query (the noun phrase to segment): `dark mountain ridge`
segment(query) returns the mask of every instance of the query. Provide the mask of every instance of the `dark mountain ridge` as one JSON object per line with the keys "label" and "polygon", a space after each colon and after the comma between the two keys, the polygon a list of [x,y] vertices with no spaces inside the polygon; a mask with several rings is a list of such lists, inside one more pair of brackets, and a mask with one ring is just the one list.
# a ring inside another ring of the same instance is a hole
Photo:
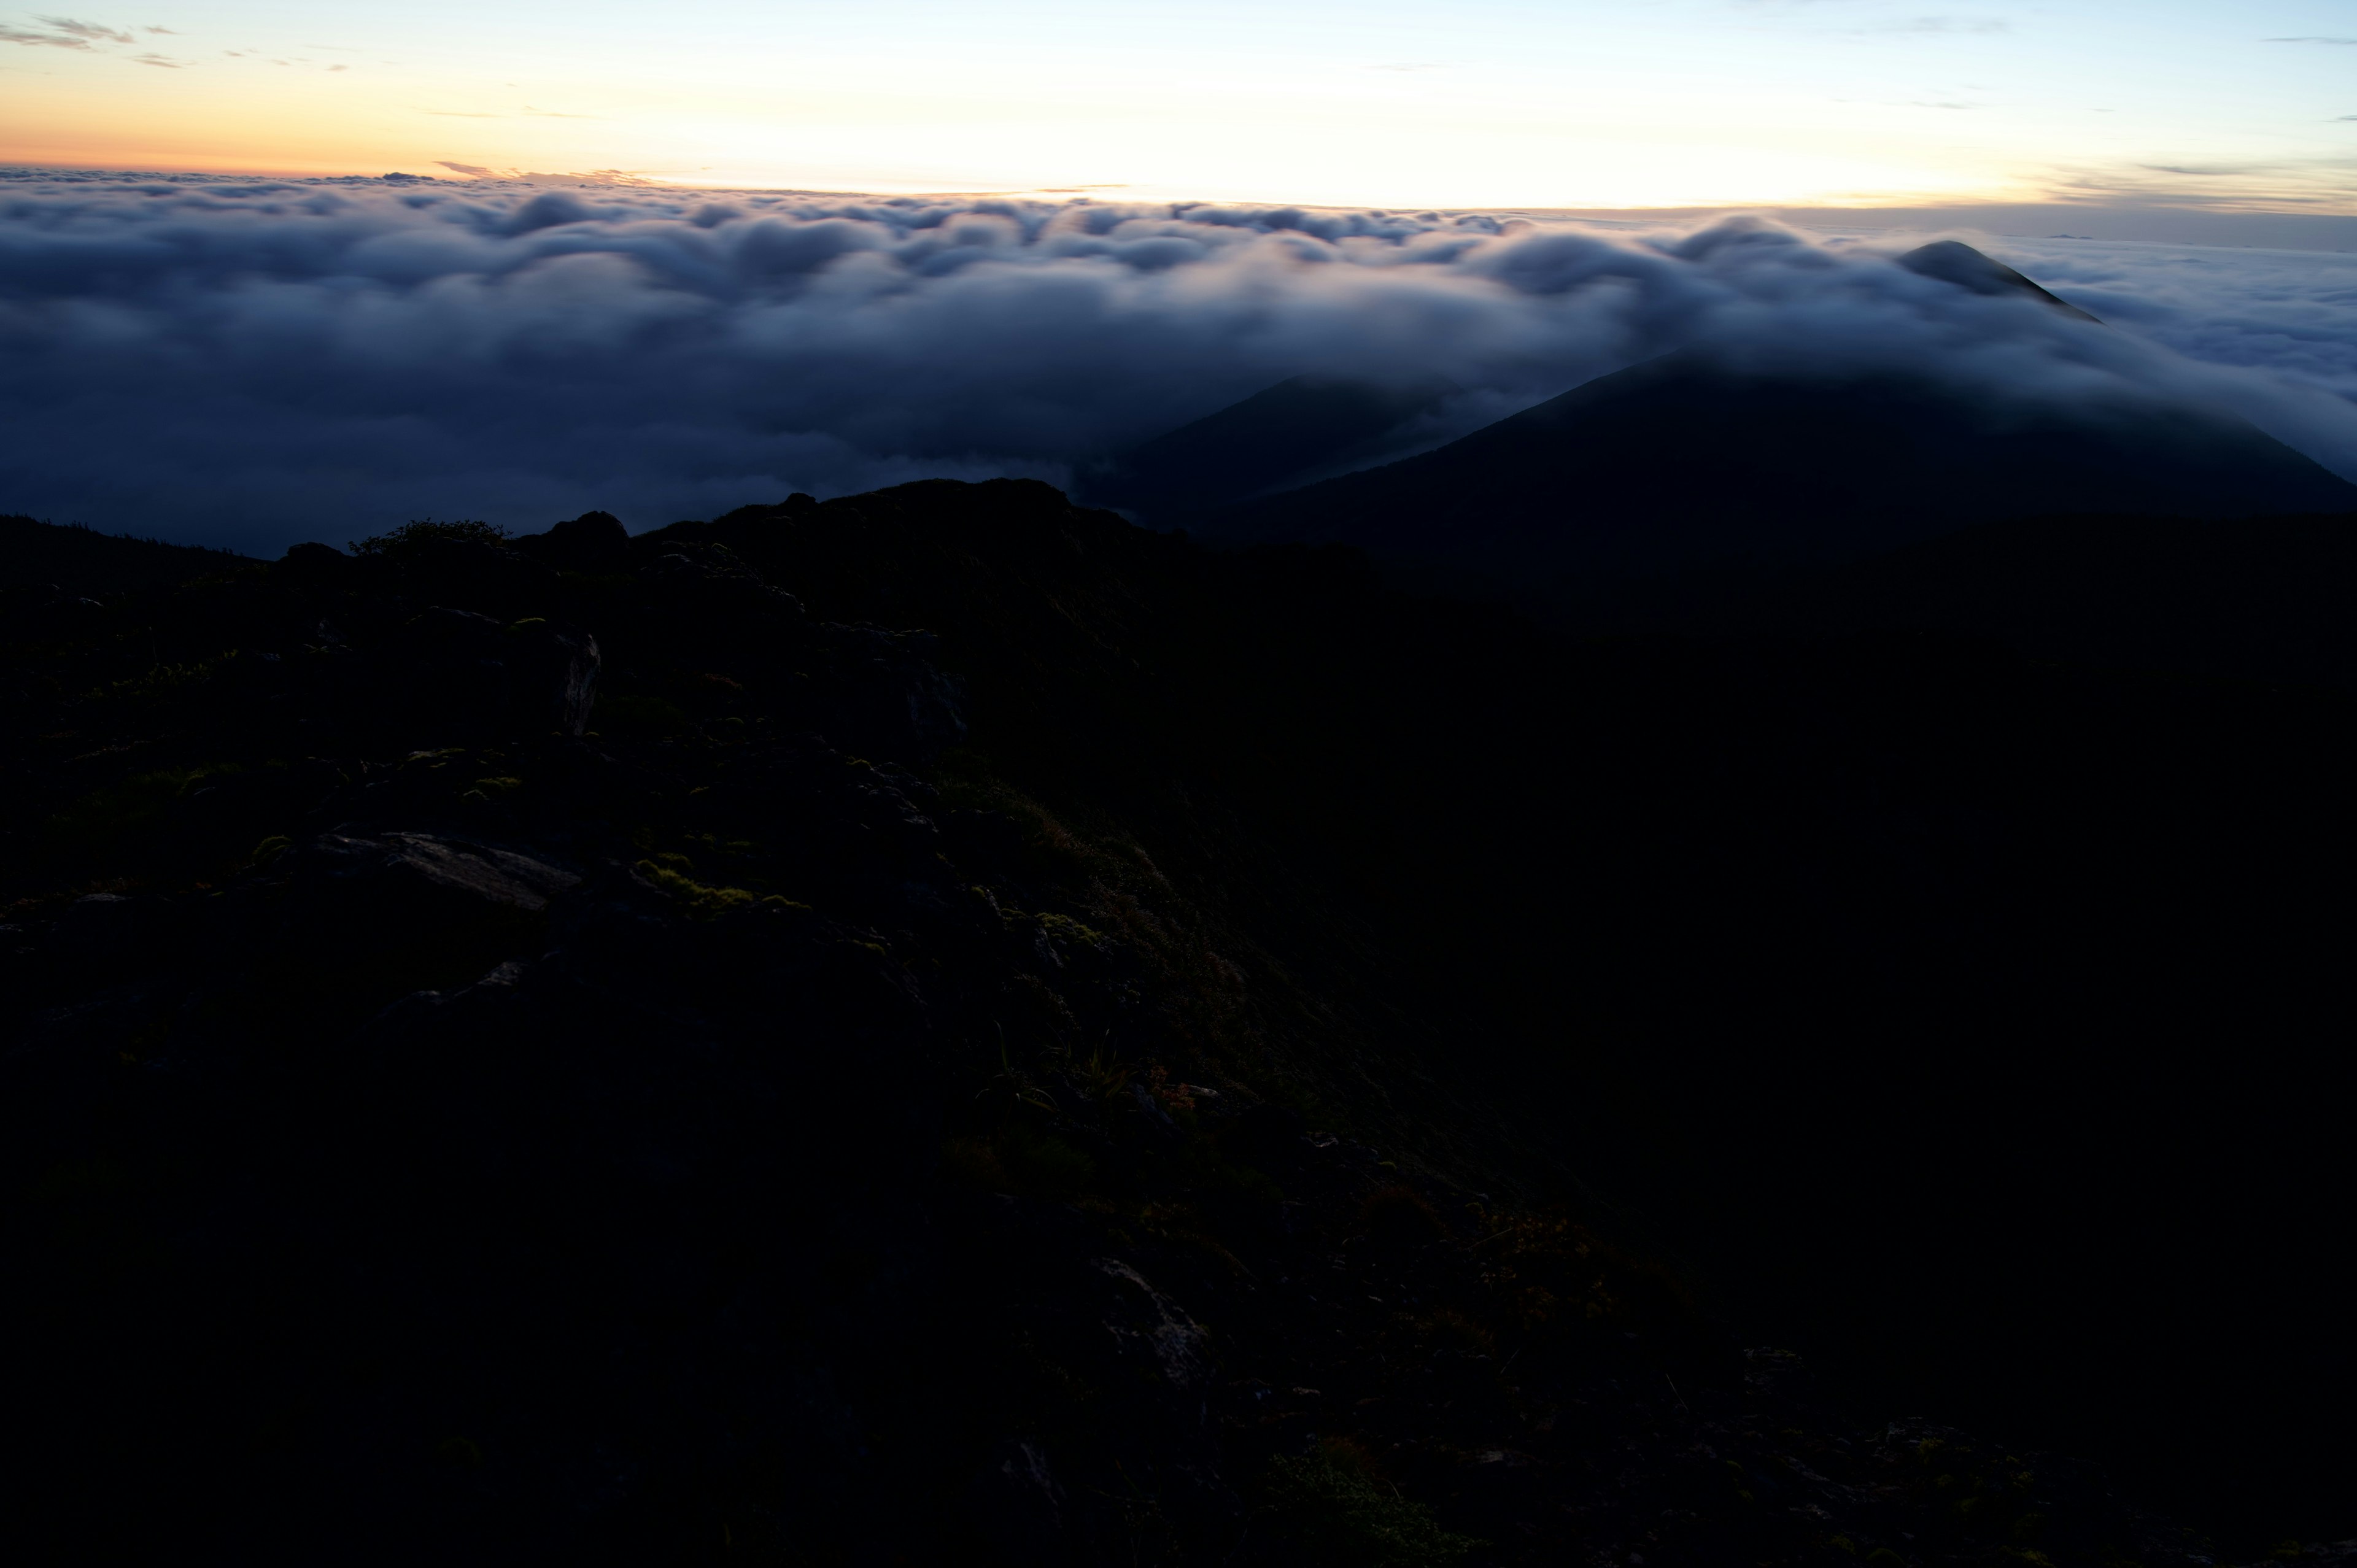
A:
{"label": "dark mountain ridge", "polygon": [[47,604],[54,598],[119,593],[191,580],[248,563],[250,559],[233,553],[137,537],[107,534],[78,526],[60,527],[19,515],[0,516],[0,592],[10,593],[12,602],[29,607]]}
{"label": "dark mountain ridge", "polygon": [[2051,293],[2022,274],[1957,241],[1941,241],[1925,244],[1896,259],[1899,265],[1923,275],[1940,279],[1985,296],[2022,295],[2037,299],[2074,318],[2099,324],[2101,319]]}
{"label": "dark mountain ridge", "polygon": [[[1277,456],[1288,427],[1259,406],[1295,383],[1234,406],[1151,445],[1173,471],[1145,494],[1111,498],[1164,526],[1179,521],[1207,537],[1253,542],[1340,542],[1359,546],[1417,580],[1447,582],[1580,618],[1611,620],[1631,593],[1656,597],[1684,581],[1807,570],[1921,542],[1966,525],[2035,516],[2106,514],[2213,519],[2357,511],[2357,489],[2229,412],[2125,392],[2113,398],[2007,393],[1905,371],[1738,370],[1686,349],[1603,376],[1428,453],[1254,499],[1226,477],[1246,460],[1264,489],[1289,466]],[[1895,264],[1976,294],[2029,297],[2099,327],[2093,317],[1968,245],[1941,241],[1899,257]],[[1290,470],[1313,467],[1306,449]]]}
{"label": "dark mountain ridge", "polygon": [[1397,382],[1305,375],[1292,378],[1118,455],[1085,480],[1090,503],[1136,510],[1150,518],[1183,515],[1305,480],[1317,469],[1374,460],[1384,439],[1460,389],[1442,377],[1421,377]]}
{"label": "dark mountain ridge", "polygon": [[[251,1562],[800,1561],[2192,1564],[2349,1532],[2347,1077],[2333,1029],[2352,840],[2352,696],[2329,683],[2233,681],[2046,659],[1953,631],[1568,639],[1480,605],[1398,594],[1347,550],[1207,551],[1001,481],[757,508],[631,538],[602,513],[517,542],[431,528],[124,596],[7,641],[5,1244],[12,1265],[13,1530],[42,1562],[151,1550]],[[2293,1545],[2276,1561],[2344,1562],[2352,1550]]]}
{"label": "dark mountain ridge", "polygon": [[1448,568],[1470,581],[1523,583],[1526,595],[1581,607],[1605,603],[1632,582],[1733,567],[1777,569],[1824,564],[1921,541],[1975,521],[2071,512],[2218,518],[2357,510],[2357,489],[2233,416],[2156,403],[2137,406],[2006,407],[1914,378],[1760,376],[1727,372],[1689,355],[1673,355],[1599,379],[1431,453],[1227,510],[1196,524],[1219,537],[1351,543],[1407,565]]}

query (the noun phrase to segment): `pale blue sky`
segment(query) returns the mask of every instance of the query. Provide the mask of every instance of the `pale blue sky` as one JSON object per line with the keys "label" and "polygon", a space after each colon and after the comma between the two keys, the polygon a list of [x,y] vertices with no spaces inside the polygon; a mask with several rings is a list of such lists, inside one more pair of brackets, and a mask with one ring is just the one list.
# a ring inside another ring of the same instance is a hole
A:
{"label": "pale blue sky", "polygon": [[0,10],[0,161],[296,172],[625,170],[683,182],[889,191],[1112,188],[1126,194],[1393,205],[1600,207],[2070,199],[2357,211],[2357,5],[2302,0],[2252,4],[1948,4],[1931,0],[1653,0],[1650,3],[1149,0],[804,0],[798,4],[698,0],[655,8],[551,0],[317,4],[107,0],[105,10]]}

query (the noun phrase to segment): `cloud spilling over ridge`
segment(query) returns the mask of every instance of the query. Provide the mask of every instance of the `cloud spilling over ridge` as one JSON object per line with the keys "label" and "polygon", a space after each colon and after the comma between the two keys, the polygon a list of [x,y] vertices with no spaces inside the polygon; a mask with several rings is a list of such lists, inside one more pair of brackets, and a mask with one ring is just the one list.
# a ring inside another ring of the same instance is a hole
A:
{"label": "cloud spilling over ridge", "polygon": [[[410,180],[262,180],[23,174],[0,178],[0,509],[267,552],[296,538],[346,539],[417,516],[479,516],[529,528],[598,505],[641,528],[803,489],[834,494],[928,475],[1071,477],[1076,467],[1297,373],[1446,377],[1469,390],[1451,416],[1461,430],[1663,349],[1697,346],[1760,369],[1916,367],[2025,397],[2196,396],[2228,402],[2342,473],[2357,473],[2357,412],[2330,388],[2357,385],[2356,330],[2329,351],[2297,347],[2283,375],[2247,340],[2230,364],[2201,364],[2152,341],[2184,325],[2165,301],[2123,332],[2090,327],[2029,301],[1980,296],[1889,264],[1893,246],[1819,241],[1749,219],[1660,232],[1509,221],[1488,215],[947,199],[874,199]],[[2087,304],[2119,318],[2136,286],[2131,265]]]}

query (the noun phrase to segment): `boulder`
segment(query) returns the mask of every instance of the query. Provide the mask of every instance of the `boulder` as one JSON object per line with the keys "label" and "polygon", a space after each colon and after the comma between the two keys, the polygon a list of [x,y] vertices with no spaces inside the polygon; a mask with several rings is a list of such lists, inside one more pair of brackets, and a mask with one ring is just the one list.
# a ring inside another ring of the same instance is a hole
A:
{"label": "boulder", "polygon": [[309,845],[313,876],[338,885],[372,884],[386,880],[415,887],[425,896],[446,902],[482,902],[532,913],[544,912],[552,897],[579,884],[581,877],[529,856],[478,843],[421,833],[392,832],[374,838],[323,834]]}
{"label": "boulder", "polygon": [[578,884],[579,876],[531,856],[485,844],[419,832],[393,832],[368,836],[333,832],[312,839],[296,854],[290,940],[334,955],[335,961],[437,975],[453,968],[479,973],[493,961],[540,947],[551,898]]}
{"label": "boulder", "polygon": [[533,618],[507,625],[467,610],[436,606],[406,623],[377,656],[377,699],[387,710],[440,728],[447,740],[459,742],[554,732],[575,736],[584,733],[594,700],[601,657],[596,641],[588,633]]}
{"label": "boulder", "polygon": [[593,574],[625,571],[629,562],[629,532],[618,518],[602,510],[592,510],[570,521],[559,522],[542,533],[524,536],[514,541],[514,547],[548,564],[565,570]]}

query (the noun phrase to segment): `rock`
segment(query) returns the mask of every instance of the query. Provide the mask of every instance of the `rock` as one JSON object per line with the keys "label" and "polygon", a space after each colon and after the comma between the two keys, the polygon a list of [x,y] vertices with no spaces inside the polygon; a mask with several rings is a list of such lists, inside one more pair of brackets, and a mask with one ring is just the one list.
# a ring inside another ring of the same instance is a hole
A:
{"label": "rock", "polygon": [[79,637],[98,628],[105,620],[105,606],[95,600],[66,594],[53,585],[36,584],[0,587],[0,639],[38,642]]}
{"label": "rock", "polygon": [[1301,1159],[1304,1148],[1305,1122],[1298,1112],[1276,1104],[1262,1103],[1247,1106],[1226,1120],[1226,1136],[1245,1162],[1266,1170],[1282,1170]]}
{"label": "rock", "polygon": [[576,737],[585,732],[595,701],[595,689],[600,668],[600,653],[595,639],[586,632],[544,624],[542,629],[534,634],[522,661],[528,684],[516,697],[520,715],[529,719],[536,710],[557,733]]}
{"label": "rock", "polygon": [[1034,1443],[1008,1439],[993,1463],[977,1476],[970,1489],[970,1506],[977,1530],[1004,1561],[1011,1564],[1046,1563],[1070,1559],[1064,1533],[1065,1495],[1049,1470],[1045,1452]]}
{"label": "rock", "polygon": [[629,532],[619,520],[604,510],[592,510],[567,521],[559,522],[542,533],[515,540],[515,547],[559,569],[594,574],[626,570],[629,558]]}
{"label": "rock", "polygon": [[400,897],[393,888],[406,888],[437,903],[483,903],[532,914],[545,912],[551,897],[581,883],[578,876],[531,857],[485,845],[420,833],[392,832],[374,838],[324,834],[307,846],[307,874],[318,884],[339,887],[365,887],[371,897]]}
{"label": "rock", "polygon": [[473,611],[436,606],[402,626],[387,649],[374,658],[374,696],[390,716],[405,715],[413,725],[435,725],[449,742],[479,741],[509,735],[554,732],[577,736],[587,728],[601,663],[597,641],[588,633],[533,618],[506,625]]}
{"label": "rock", "polygon": [[400,974],[431,984],[476,974],[506,958],[537,952],[544,946],[550,899],[580,881],[572,874],[532,857],[483,844],[417,832],[387,832],[371,836],[344,833],[321,834],[297,849],[284,940],[292,950],[317,954],[316,967],[365,990],[372,973]]}
{"label": "rock", "polygon": [[113,894],[97,893],[80,897],[68,906],[59,926],[58,943],[64,955],[91,963],[129,960],[136,956],[144,934],[145,908],[142,901]]}
{"label": "rock", "polygon": [[1191,1404],[1198,1423],[1205,1418],[1204,1393],[1209,1385],[1211,1361],[1203,1332],[1187,1315],[1129,1265],[1113,1258],[1099,1258],[1093,1267],[1117,1285],[1115,1311],[1104,1320],[1104,1328],[1114,1339],[1117,1356],[1147,1363],[1180,1402]]}
{"label": "rock", "polygon": [[835,697],[823,728],[837,744],[860,754],[899,761],[925,762],[967,737],[963,683],[931,662],[939,639],[926,631],[887,632],[871,627],[819,627],[824,664],[835,682]]}
{"label": "rock", "polygon": [[1144,1084],[1131,1083],[1130,1090],[1136,1105],[1148,1122],[1163,1133],[1175,1134],[1176,1127],[1171,1119]]}
{"label": "rock", "polygon": [[291,545],[278,564],[280,569],[302,578],[316,580],[328,579],[350,569],[354,564],[350,556],[323,542],[307,542]]}

